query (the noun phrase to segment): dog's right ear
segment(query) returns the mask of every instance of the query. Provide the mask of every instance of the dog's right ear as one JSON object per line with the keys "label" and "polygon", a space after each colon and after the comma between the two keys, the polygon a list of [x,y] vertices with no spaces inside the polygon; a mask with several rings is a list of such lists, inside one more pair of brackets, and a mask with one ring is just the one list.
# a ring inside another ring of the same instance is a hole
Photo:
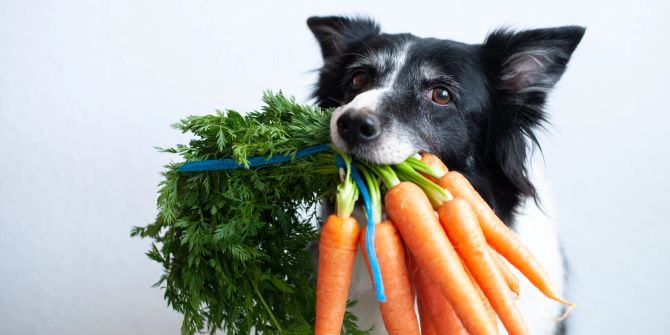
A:
{"label": "dog's right ear", "polygon": [[306,21],[308,26],[315,36],[320,45],[324,59],[339,55],[356,46],[371,37],[379,34],[380,30],[379,25],[370,18],[350,18],[337,16],[319,17],[313,16]]}

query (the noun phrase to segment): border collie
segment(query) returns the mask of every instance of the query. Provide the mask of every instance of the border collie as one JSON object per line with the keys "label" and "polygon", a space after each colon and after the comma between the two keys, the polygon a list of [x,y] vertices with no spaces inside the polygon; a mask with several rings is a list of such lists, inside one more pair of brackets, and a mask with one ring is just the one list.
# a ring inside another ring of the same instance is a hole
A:
{"label": "border collie", "polygon": [[[451,170],[457,170],[465,175],[505,223],[514,229],[544,265],[559,293],[564,293],[565,267],[554,223],[537,206],[541,199],[532,179],[529,164],[532,145],[539,146],[535,133],[548,120],[543,108],[549,92],[562,75],[571,56],[585,32],[585,28],[576,26],[517,31],[502,29],[491,32],[482,44],[467,44],[449,40],[419,37],[409,34],[384,34],[373,20],[365,18],[327,17],[310,17],[307,23],[320,45],[324,61],[314,95],[320,107],[336,107],[331,120],[330,136],[338,148],[360,159],[374,163],[395,164],[418,152],[437,153]],[[555,320],[562,314],[562,306],[544,297],[520,275],[521,285],[519,307],[533,335],[565,334],[565,325]],[[350,296],[359,302],[354,311],[360,319],[359,326],[366,328],[374,325],[373,334],[385,333],[371,283],[360,256],[357,260]]]}

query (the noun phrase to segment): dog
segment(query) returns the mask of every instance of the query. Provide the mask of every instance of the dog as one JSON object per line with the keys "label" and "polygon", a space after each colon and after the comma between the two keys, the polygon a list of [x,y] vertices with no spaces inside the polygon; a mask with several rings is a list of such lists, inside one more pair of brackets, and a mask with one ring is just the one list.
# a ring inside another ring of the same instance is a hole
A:
{"label": "dog", "polygon": [[[554,223],[538,206],[542,200],[529,165],[532,147],[539,147],[536,132],[546,124],[547,118],[543,108],[548,94],[564,72],[573,52],[586,32],[584,27],[574,26],[516,31],[509,29],[498,29],[490,33],[482,44],[467,44],[445,39],[422,38],[409,34],[382,34],[379,25],[368,17],[309,17],[307,24],[319,43],[324,62],[313,94],[319,106],[334,109],[330,125],[330,137],[337,148],[361,160],[379,164],[396,164],[416,153],[428,152],[438,155],[449,168],[464,174],[502,220],[518,234],[545,267],[560,295],[565,293],[566,269]],[[557,321],[564,308],[559,304],[543,296],[517,272],[521,282],[521,293],[518,305],[531,333],[535,335],[566,334],[565,324]],[[359,301],[353,311],[359,318],[359,326],[363,329],[374,326],[373,334],[385,334],[371,282],[363,261],[357,257],[349,298]]]}

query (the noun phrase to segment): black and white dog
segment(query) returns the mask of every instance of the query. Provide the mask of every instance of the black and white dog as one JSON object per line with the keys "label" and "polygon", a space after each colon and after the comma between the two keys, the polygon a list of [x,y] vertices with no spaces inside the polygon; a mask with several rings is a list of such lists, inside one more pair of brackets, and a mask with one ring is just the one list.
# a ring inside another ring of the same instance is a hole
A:
{"label": "black and white dog", "polygon": [[[531,179],[532,169],[528,167],[531,145],[538,145],[535,132],[547,119],[543,107],[548,93],[562,75],[572,54],[585,32],[585,28],[575,26],[521,31],[497,30],[490,34],[482,44],[469,44],[433,38],[420,38],[410,34],[382,34],[378,25],[370,19],[337,17],[312,17],[306,22],[320,44],[324,62],[314,94],[321,107],[337,107],[331,120],[331,139],[337,147],[360,159],[376,163],[394,164],[418,152],[437,153],[451,170],[457,170],[465,175],[507,225],[511,226],[545,266],[559,292],[564,292],[565,272],[555,225],[537,206],[541,196]],[[531,335],[552,335],[564,333],[564,326],[556,321],[563,309],[560,305],[544,297],[520,276],[522,284],[519,306],[528,324]],[[368,275],[362,261],[358,258],[350,293],[358,302],[356,311],[362,327],[375,326],[374,334],[385,334]]]}

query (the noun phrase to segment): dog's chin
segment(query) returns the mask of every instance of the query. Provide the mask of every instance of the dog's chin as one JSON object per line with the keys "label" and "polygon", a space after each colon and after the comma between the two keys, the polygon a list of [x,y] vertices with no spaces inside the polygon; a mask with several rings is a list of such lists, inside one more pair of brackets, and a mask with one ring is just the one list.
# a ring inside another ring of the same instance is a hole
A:
{"label": "dog's chin", "polygon": [[391,165],[400,163],[404,161],[409,157],[415,154],[419,151],[409,144],[402,145],[397,143],[394,145],[377,141],[374,143],[351,146],[334,144],[336,147],[344,152],[361,161],[374,164],[387,165]]}

